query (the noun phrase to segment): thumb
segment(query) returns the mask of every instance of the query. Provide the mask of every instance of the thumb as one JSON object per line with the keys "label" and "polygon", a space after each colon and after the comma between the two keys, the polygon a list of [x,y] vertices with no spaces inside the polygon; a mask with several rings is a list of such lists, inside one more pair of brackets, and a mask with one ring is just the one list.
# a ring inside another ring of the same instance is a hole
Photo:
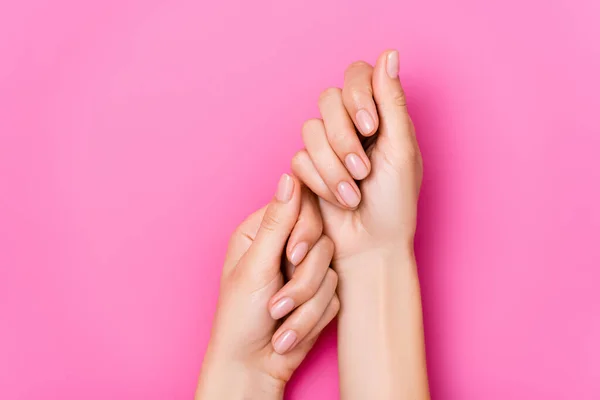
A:
{"label": "thumb", "polygon": [[388,50],[381,54],[376,63],[373,74],[373,93],[378,109],[380,121],[380,136],[385,137],[391,146],[393,146],[392,151],[409,150],[414,145],[414,141],[412,125],[408,112],[406,104],[406,97],[399,78],[399,55],[397,50]]}
{"label": "thumb", "polygon": [[279,182],[276,194],[265,210],[253,243],[243,257],[245,267],[254,275],[274,274],[280,272],[282,257],[286,243],[295,225],[299,215],[301,199],[301,186],[295,178],[287,174],[283,174]]}

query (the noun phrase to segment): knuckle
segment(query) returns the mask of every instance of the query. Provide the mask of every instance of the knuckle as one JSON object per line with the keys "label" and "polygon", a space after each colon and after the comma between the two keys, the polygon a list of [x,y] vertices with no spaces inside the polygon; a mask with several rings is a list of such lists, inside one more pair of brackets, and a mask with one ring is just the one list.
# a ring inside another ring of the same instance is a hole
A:
{"label": "knuckle", "polygon": [[314,228],[316,236],[318,236],[322,235],[324,227],[322,219],[317,209],[316,212],[314,219]]}
{"label": "knuckle", "polygon": [[341,304],[339,299],[337,295],[333,297],[333,298],[331,301],[330,306],[334,314],[337,314],[339,311],[341,307]]}
{"label": "knuckle", "polygon": [[334,252],[334,243],[330,237],[326,235],[322,235],[320,239],[320,244],[323,248],[324,251],[330,256],[332,256]]}
{"label": "knuckle", "polygon": [[301,169],[304,164],[304,160],[305,160],[307,155],[306,150],[301,150],[296,153],[292,158],[291,162],[292,170],[295,171]]}
{"label": "knuckle", "polygon": [[261,222],[261,228],[264,230],[271,232],[276,231],[281,224],[281,222],[275,212],[271,209],[267,212],[266,212]]}
{"label": "knuckle", "polygon": [[235,228],[230,237],[230,241],[234,240],[238,237],[242,235],[243,229],[243,225],[241,224]]}
{"label": "knuckle", "polygon": [[311,210],[301,214],[298,220],[297,224],[297,228],[300,232],[299,233],[307,237],[313,244],[322,233],[323,225],[320,217],[315,212]]}
{"label": "knuckle", "polygon": [[347,99],[349,101],[356,104],[361,103],[365,103],[365,99],[371,99],[373,95],[372,90],[370,85],[363,87],[352,87],[348,90]]}
{"label": "knuckle", "polygon": [[303,123],[302,130],[302,136],[304,141],[307,142],[306,141],[309,136],[314,134],[318,132],[322,129],[322,121],[318,119],[314,118],[308,120]]}
{"label": "knuckle", "polygon": [[301,150],[297,152],[296,152],[292,158],[291,164],[294,165],[301,165],[308,155],[307,151],[304,149]]}
{"label": "knuckle", "polygon": [[393,104],[397,107],[406,107],[406,97],[404,91],[400,89],[394,92],[392,99]]}
{"label": "knuckle", "polygon": [[350,64],[346,69],[345,73],[347,74],[355,70],[360,69],[371,69],[372,67],[370,64],[365,61],[361,60],[359,60]]}
{"label": "knuckle", "polygon": [[327,137],[329,142],[334,149],[334,150],[338,151],[344,148],[347,143],[349,142],[347,133],[342,129],[333,129],[327,131]]}
{"label": "knuckle", "polygon": [[312,348],[317,341],[319,337],[320,336],[316,335],[304,339],[303,342],[305,342],[307,348]]}
{"label": "knuckle", "polygon": [[322,310],[312,303],[311,305],[307,307],[302,310],[302,324],[306,327],[310,327],[316,324],[320,319],[322,315]]}
{"label": "knuckle", "polygon": [[242,237],[247,236],[242,226],[241,225],[237,227],[236,227],[229,239],[229,244],[230,246],[234,244]]}
{"label": "knuckle", "polygon": [[241,223],[243,224],[238,225],[232,233],[229,239],[228,246],[231,247],[236,245],[240,243],[241,241],[246,240],[253,243],[254,238],[251,232],[248,228],[245,223]]}
{"label": "knuckle", "polygon": [[321,93],[319,97],[319,104],[327,102],[341,97],[341,89],[335,87],[331,87],[326,89],[322,92]]}
{"label": "knuckle", "polygon": [[333,269],[329,268],[326,277],[326,279],[330,280],[333,287],[334,288],[336,288],[339,280],[338,275]]}
{"label": "knuckle", "polygon": [[298,295],[302,301],[305,301],[313,296],[316,290],[313,286],[310,281],[305,280],[303,281],[298,281],[297,283],[296,290],[298,294]]}

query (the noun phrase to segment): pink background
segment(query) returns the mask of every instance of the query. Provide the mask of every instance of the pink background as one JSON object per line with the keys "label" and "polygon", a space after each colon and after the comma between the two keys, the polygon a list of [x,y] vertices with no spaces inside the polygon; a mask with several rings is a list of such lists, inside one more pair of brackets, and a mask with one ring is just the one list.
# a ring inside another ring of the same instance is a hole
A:
{"label": "pink background", "polygon": [[[341,84],[344,67],[357,58],[373,62],[380,51],[390,47],[401,49],[402,73],[426,163],[417,245],[422,281],[431,387],[435,399],[600,399],[600,123],[600,44],[600,4],[597,0],[407,1],[95,1],[4,1],[0,9],[0,398],[4,399],[190,399],[209,334],[221,265],[230,232],[245,216],[271,198],[278,177],[301,144],[299,130],[303,120],[317,115],[316,102],[320,89]],[[338,395],[335,332],[330,329],[288,388],[288,399],[336,399]]]}

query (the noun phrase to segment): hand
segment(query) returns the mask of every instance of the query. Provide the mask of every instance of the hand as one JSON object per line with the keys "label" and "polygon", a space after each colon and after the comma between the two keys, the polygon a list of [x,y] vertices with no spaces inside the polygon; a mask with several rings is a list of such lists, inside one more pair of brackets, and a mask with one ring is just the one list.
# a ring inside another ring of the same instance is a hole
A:
{"label": "hand", "polygon": [[[274,198],[270,204],[253,214],[239,226],[231,238],[223,270],[220,295],[211,338],[204,360],[197,395],[198,399],[209,400],[282,398],[285,384],[305,357],[320,333],[339,311],[339,301],[336,295],[337,274],[329,267],[333,253],[333,242],[322,234],[322,225],[316,197],[293,177],[283,174]],[[285,269],[290,279],[286,284],[282,270],[282,257],[287,242]]]}
{"label": "hand", "polygon": [[408,113],[404,93],[398,76],[399,64],[398,51],[386,51],[379,57],[374,68],[365,62],[354,63],[346,70],[343,90],[332,88],[324,91],[319,98],[319,107],[322,119],[309,120],[304,124],[302,132],[305,149],[297,153],[292,160],[292,170],[308,187],[322,199],[321,208],[326,234],[331,237],[335,245],[335,265],[337,271],[358,255],[375,251],[386,254],[400,251],[411,255],[416,223],[417,204],[422,178],[422,160],[415,136],[414,127]]}
{"label": "hand", "polygon": [[322,120],[310,120],[302,127],[305,149],[296,154],[292,163],[293,172],[315,193],[319,196],[325,232],[335,243],[334,266],[340,277],[339,295],[343,306],[338,319],[338,352],[341,399],[348,400],[372,398],[383,399],[429,399],[419,283],[413,246],[416,223],[417,204],[422,178],[422,162],[412,123],[407,110],[405,98],[398,76],[399,63],[397,51],[387,51],[380,56],[374,68],[363,62],[354,63],[346,71],[343,89],[327,89],[320,97],[319,104]]}

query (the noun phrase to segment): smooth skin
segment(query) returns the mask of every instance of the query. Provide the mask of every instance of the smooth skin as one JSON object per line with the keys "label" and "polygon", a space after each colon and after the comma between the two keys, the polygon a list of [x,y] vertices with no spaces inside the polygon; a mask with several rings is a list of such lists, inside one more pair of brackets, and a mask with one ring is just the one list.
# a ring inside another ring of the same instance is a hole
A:
{"label": "smooth skin", "polygon": [[[392,50],[382,53],[374,67],[364,62],[353,63],[345,72],[344,88],[325,90],[318,101],[322,119],[307,120],[302,130],[305,148],[292,159],[292,170],[299,179],[283,175],[273,202],[248,218],[232,236],[223,272],[219,302],[211,339],[204,361],[196,399],[281,399],[286,383],[312,346],[318,335],[339,311],[338,336],[341,399],[429,399],[419,282],[413,248],[418,200],[422,177],[422,160],[398,75],[399,67],[398,52]],[[339,276],[338,299],[335,292]]]}
{"label": "smooth skin", "polygon": [[322,234],[322,223],[316,197],[295,178],[285,174],[281,177],[276,194],[270,204],[254,213],[239,226],[231,237],[223,269],[219,299],[210,342],[203,363],[195,399],[205,400],[282,399],[286,383],[312,347],[319,334],[336,315],[341,307],[336,293],[338,276],[330,267],[334,249],[332,241]]}
{"label": "smooth skin", "polygon": [[407,109],[405,94],[399,79],[399,58],[397,50],[389,50],[380,55],[374,67],[364,62],[353,63],[346,71],[343,89],[332,88],[324,91],[318,100],[322,119],[309,120],[304,124],[302,133],[305,149],[297,153],[292,160],[292,170],[319,198],[325,233],[333,240],[335,247],[333,266],[339,276],[339,295],[342,306],[338,321],[338,343],[341,398],[345,400],[384,399],[429,399],[420,292],[413,242],[416,228],[417,206],[422,178],[423,167],[414,127]]}

